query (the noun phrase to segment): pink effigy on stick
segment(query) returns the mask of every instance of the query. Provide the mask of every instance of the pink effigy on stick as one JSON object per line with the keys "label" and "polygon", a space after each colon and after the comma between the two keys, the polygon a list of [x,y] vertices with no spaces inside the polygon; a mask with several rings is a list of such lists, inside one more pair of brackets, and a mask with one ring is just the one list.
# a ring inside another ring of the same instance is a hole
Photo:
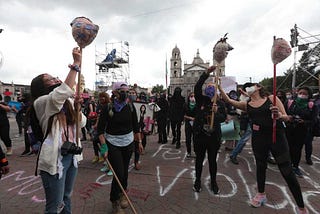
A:
{"label": "pink effigy on stick", "polygon": [[[276,106],[276,65],[281,62],[289,56],[290,56],[291,52],[291,49],[287,41],[281,38],[278,38],[274,37],[273,44],[271,51],[271,58],[274,65],[273,87],[273,106]],[[273,115],[273,133],[272,138],[274,144],[276,141],[276,119]]]}

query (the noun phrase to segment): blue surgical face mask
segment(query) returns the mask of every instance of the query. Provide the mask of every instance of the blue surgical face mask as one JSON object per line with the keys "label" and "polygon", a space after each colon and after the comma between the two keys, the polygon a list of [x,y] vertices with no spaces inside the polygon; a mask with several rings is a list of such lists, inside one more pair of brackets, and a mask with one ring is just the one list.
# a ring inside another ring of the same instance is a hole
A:
{"label": "blue surgical face mask", "polygon": [[136,101],[137,96],[135,95],[129,95],[130,102],[131,101]]}
{"label": "blue surgical face mask", "polygon": [[211,85],[209,87],[208,85],[205,89],[205,95],[209,97],[211,100],[214,96],[215,92],[215,87]]}

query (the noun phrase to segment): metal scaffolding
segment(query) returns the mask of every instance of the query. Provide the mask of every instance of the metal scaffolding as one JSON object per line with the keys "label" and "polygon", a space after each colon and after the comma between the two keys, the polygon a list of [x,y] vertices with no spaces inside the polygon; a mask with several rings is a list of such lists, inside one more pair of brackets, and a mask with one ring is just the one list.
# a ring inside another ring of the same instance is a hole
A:
{"label": "metal scaffolding", "polygon": [[105,91],[111,88],[113,82],[124,81],[128,83],[130,79],[129,58],[129,43],[126,41],[122,41],[118,42],[111,42],[105,44],[105,53],[98,53],[96,50],[96,74],[95,91]]}

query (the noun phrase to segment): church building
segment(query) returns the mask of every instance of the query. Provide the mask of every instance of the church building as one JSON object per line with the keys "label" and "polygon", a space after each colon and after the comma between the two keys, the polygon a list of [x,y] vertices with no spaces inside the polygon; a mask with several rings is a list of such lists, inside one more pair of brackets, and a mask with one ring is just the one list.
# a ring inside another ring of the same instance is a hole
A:
{"label": "church building", "polygon": [[174,49],[173,47],[172,54],[170,61],[170,79],[169,94],[173,94],[174,90],[176,87],[180,87],[182,90],[182,96],[187,97],[189,93],[194,91],[194,87],[200,76],[204,71],[206,71],[209,66],[209,62],[204,62],[202,58],[200,56],[199,51],[198,49],[196,55],[194,58],[192,63],[190,64],[184,63],[184,65],[182,68],[182,62],[180,50],[177,46],[177,45],[176,45]]}

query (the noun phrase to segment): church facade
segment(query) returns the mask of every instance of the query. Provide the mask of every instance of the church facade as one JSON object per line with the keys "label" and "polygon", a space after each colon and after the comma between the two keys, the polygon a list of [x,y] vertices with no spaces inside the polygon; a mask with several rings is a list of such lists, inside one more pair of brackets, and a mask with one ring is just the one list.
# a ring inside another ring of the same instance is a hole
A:
{"label": "church facade", "polygon": [[169,94],[173,94],[174,90],[176,87],[180,87],[182,90],[182,96],[187,97],[189,93],[194,91],[194,87],[200,76],[204,71],[206,71],[209,66],[209,62],[204,62],[200,56],[199,50],[198,49],[196,55],[194,58],[191,64],[184,63],[183,68],[182,66],[182,62],[180,50],[177,46],[174,47],[172,51],[172,55],[170,61],[170,79]]}

